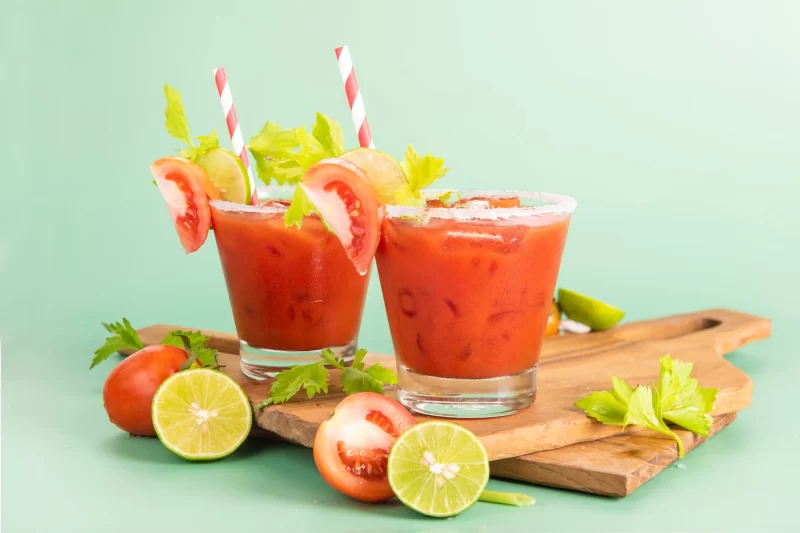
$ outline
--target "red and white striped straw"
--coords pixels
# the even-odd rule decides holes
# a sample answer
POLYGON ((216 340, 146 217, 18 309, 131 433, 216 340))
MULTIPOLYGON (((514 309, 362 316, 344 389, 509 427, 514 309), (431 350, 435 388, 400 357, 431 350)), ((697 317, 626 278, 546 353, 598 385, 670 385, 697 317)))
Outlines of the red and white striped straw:
POLYGON ((245 144, 233 101, 230 88, 224 68, 216 68, 213 72, 222 107, 223 112, 225 116, 227 127, 234 151, 243 163, 248 173, 248 177, 252 193, 250 200, 250 205, 258 205, 258 198, 245 144))
POLYGON ((350 52, 348 46, 343 46, 335 49, 341 78, 344 84, 346 94, 351 111, 352 119, 358 138, 360 147, 371 148, 375 147, 367 120, 363 99, 357 81, 350 52))

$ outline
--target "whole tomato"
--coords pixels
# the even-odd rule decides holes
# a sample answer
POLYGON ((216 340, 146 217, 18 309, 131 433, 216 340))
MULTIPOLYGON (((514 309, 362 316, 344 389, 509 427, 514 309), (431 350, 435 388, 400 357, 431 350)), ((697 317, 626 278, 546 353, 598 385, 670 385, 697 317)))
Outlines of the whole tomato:
POLYGON ((178 347, 166 345, 153 345, 140 350, 127 358, 111 371, 105 383, 103 391, 104 406, 111 422, 120 428, 134 435, 145 436, 156 436, 150 412, 153 397, 158 388, 168 377, 177 372, 188 357, 186 351, 178 347))

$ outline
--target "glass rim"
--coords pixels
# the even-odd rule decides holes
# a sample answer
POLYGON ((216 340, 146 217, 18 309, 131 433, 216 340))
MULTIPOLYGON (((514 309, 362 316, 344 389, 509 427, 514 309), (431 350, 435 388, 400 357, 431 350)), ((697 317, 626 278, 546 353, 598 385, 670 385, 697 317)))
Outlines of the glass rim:
MULTIPOLYGON (((216 209, 222 211, 244 213, 271 214, 283 213, 288 209, 286 206, 278 204, 253 206, 253 205, 231 202, 223 200, 212 200, 208 203, 216 209)), ((256 187, 257 196, 259 200, 278 199, 290 200, 295 188, 292 186, 286 186, 274 185, 276 186, 256 187)))
MULTIPOLYGON (((571 215, 577 205, 576 200, 569 196, 559 194, 518 190, 458 189, 432 189, 422 191, 424 199, 437 198, 449 192, 459 194, 464 197, 474 197, 478 196, 499 198, 518 197, 522 200, 527 200, 545 202, 545 205, 512 207, 480 208, 433 207, 419 206, 385 205, 387 218, 420 217, 442 219, 467 220, 502 220, 525 217, 551 215, 571 215)), ((221 200, 211 200, 209 205, 218 210, 229 212, 265 214, 278 214, 286 212, 287 206, 278 204, 254 206, 221 200)), ((290 199, 294 190, 294 186, 280 186, 256 187, 259 200, 276 199, 290 199)))
POLYGON ((459 194, 464 197, 474 197, 478 196, 494 198, 518 197, 522 200, 528 200, 546 202, 546 205, 513 207, 479 208, 438 207, 416 206, 386 205, 386 216, 390 218, 421 217, 429 218, 463 220, 502 220, 525 217, 549 215, 571 215, 577 205, 576 200, 569 196, 558 194, 517 190, 442 189, 440 190, 424 190, 422 197, 426 199, 435 198, 450 192, 459 194))

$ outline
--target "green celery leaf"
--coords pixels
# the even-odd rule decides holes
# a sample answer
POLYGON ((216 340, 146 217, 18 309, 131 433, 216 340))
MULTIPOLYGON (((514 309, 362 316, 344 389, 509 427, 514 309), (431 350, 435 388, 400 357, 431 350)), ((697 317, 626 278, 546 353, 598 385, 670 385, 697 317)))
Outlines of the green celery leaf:
POLYGON ((621 379, 614 376, 612 376, 612 384, 613 386, 611 391, 615 398, 623 404, 627 405, 630 397, 634 390, 628 383, 621 379))
POLYGON ((328 348, 321 351, 320 357, 325 361, 325 363, 341 370, 343 370, 345 366, 345 361, 341 358, 337 358, 332 350, 328 348))
POLYGON ((144 346, 138 334, 127 319, 123 317, 122 322, 110 323, 102 323, 103 327, 112 335, 106 339, 104 344, 94 352, 95 356, 92 361, 90 368, 93 368, 106 359, 112 354, 124 350, 137 351, 145 347, 144 346))
POLYGON ((664 422, 662 418, 660 398, 657 390, 655 391, 649 387, 640 386, 631 394, 628 404, 628 411, 624 418, 623 427, 630 425, 635 425, 655 431, 671 437, 677 442, 678 448, 678 455, 682 458, 685 454, 683 444, 679 436, 670 430, 664 422))
POLYGON ((610 391, 596 391, 577 401, 574 405, 579 408, 585 411, 587 415, 605 424, 612 425, 622 426, 628 409, 626 405, 618 400, 610 391))
POLYGON ((219 142, 217 132, 218 131, 214 130, 207 136, 198 136, 197 139, 199 143, 199 146, 193 146, 180 151, 181 156, 195 163, 200 157, 213 150, 219 148, 219 142))
POLYGON ((295 190, 291 202, 284 215, 284 222, 287 228, 295 224, 299 230, 302 226, 303 218, 311 214, 313 210, 313 205, 308 198, 302 187, 298 186, 295 190))
POLYGON ((365 372, 383 384, 393 385, 397 383, 397 375, 392 371, 384 367, 379 363, 375 363, 366 369, 365 372))
POLYGON ((252 137, 248 143, 248 147, 255 155, 272 157, 277 159, 290 157, 299 149, 300 145, 297 135, 297 129, 286 129, 271 121, 267 121, 259 132, 252 137))
POLYGON ((207 347, 209 337, 198 331, 186 331, 176 330, 171 332, 162 340, 161 344, 176 346, 180 348, 185 348, 182 337, 186 337, 190 343, 190 352, 197 352, 197 359, 204 367, 212 367, 217 366, 217 357, 216 359, 217 350, 207 347))
POLYGON ((367 373, 363 371, 350 367, 346 367, 342 373, 340 379, 342 387, 346 394, 351 394, 359 392, 374 392, 383 394, 383 390, 381 382, 367 373))
POLYGON ((674 360, 668 354, 660 359, 661 369, 658 387, 663 418, 671 422, 703 436, 708 436, 713 419, 710 414, 717 393, 717 389, 700 387, 696 379, 689 376, 693 366, 692 363, 674 360))
POLYGON ((256 170, 260 179, 269 186, 273 178, 281 185, 297 183, 303 174, 302 159, 298 152, 301 146, 298 136, 299 129, 285 129, 273 122, 267 121, 259 132, 248 141, 248 148, 256 163, 256 170))
POLYGON ((395 194, 398 204, 419 206, 422 202, 421 190, 431 185, 446 174, 450 170, 444 167, 444 159, 435 157, 431 153, 421 157, 410 144, 405 154, 404 160, 401 165, 409 182, 395 194))
POLYGON ((357 350, 354 355, 354 358, 351 366, 359 370, 364 370, 364 365, 363 360, 367 353, 367 350, 362 348, 357 350))
POLYGON ((295 395, 301 388, 305 389, 308 397, 311 398, 320 392, 328 393, 328 385, 329 373, 322 361, 311 364, 295 366, 278 374, 270 389, 270 395, 271 403, 282 403, 287 401, 295 395))
POLYGON ((326 157, 337 157, 344 152, 344 136, 342 128, 338 122, 318 112, 316 116, 316 122, 312 129, 313 136, 320 144, 324 149, 326 153, 326 157))
POLYGON ((165 83, 164 89, 167 105, 165 111, 165 125, 167 130, 171 136, 183 142, 189 146, 193 145, 189 130, 188 123, 182 103, 180 92, 165 83))

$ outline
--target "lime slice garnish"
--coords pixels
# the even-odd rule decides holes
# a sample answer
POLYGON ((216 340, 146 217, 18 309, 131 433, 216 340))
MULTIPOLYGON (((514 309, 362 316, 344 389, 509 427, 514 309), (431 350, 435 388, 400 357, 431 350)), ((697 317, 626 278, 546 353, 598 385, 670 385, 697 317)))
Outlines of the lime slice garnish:
POLYGON ((365 148, 358 148, 343 154, 340 158, 349 161, 363 170, 370 182, 376 190, 382 203, 387 204, 396 204, 395 194, 407 181, 404 171, 398 162, 390 155, 373 149, 365 148))
POLYGON ((610 328, 617 324, 623 317, 625 313, 621 310, 608 304, 573 291, 563 288, 558 290, 558 303, 562 310, 567 316, 570 319, 588 326, 593 330, 605 330, 610 328))
POLYGON ((236 155, 229 151, 221 148, 216 148, 199 157, 195 162, 204 169, 219 192, 223 200, 231 202, 245 204, 249 203, 251 194, 250 183, 247 171, 243 163, 236 155))
POLYGON ((168 449, 185 459, 196 461, 217 459, 227 456, 237 449, 249 434, 252 422, 252 409, 246 394, 234 380, 219 371, 204 368, 179 372, 169 377, 160 387, 153 398, 152 417, 157 436, 168 449))
POLYGON ((475 435, 461 426, 449 422, 431 421, 416 425, 401 435, 392 447, 388 458, 387 473, 391 488, 401 502, 418 512, 432 517, 445 517, 457 515, 471 506, 478 500, 489 480, 489 466, 487 453, 475 435))

